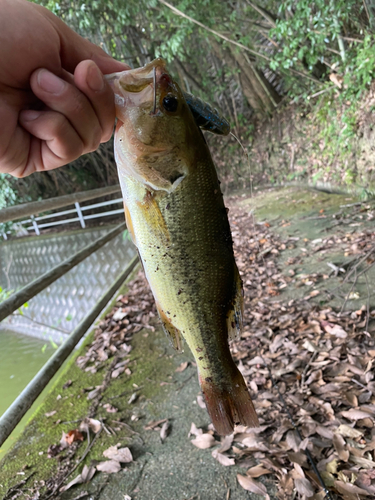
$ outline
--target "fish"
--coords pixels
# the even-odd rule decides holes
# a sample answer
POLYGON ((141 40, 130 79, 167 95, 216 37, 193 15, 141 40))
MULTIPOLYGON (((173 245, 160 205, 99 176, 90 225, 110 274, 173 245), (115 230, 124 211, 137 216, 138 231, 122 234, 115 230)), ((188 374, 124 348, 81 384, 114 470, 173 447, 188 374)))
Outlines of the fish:
POLYGON ((192 352, 197 366, 199 382, 209 416, 218 434, 227 435, 233 432, 235 425, 241 424, 250 427, 258 426, 258 419, 246 383, 232 358, 228 341, 240 333, 242 327, 243 307, 242 281, 234 258, 233 245, 227 213, 216 170, 205 139, 180 88, 167 71, 165 61, 159 58, 142 67, 107 76, 115 95, 117 122, 114 142, 115 156, 124 202, 125 217, 129 233, 138 250, 145 274, 153 294, 163 328, 176 351, 183 351, 183 338, 192 352))

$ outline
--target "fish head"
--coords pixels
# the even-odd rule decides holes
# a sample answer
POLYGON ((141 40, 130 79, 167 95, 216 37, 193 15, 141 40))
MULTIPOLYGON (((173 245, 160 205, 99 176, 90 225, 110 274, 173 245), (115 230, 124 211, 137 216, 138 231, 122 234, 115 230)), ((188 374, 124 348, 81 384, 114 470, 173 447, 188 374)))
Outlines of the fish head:
POLYGON ((115 92, 116 113, 118 120, 115 136, 115 155, 120 175, 130 176, 156 190, 173 191, 183 180, 194 165, 194 157, 197 141, 204 141, 201 133, 193 118, 192 114, 180 88, 167 71, 165 60, 157 59, 142 67, 110 75, 106 77, 115 92))

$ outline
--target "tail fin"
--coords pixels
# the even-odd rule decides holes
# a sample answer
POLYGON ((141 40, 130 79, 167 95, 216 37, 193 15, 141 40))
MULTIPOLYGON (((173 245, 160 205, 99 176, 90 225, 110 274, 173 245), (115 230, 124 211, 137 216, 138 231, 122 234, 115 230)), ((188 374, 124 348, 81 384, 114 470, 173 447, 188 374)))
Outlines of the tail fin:
POLYGON ((221 435, 228 435, 232 433, 235 425, 240 424, 251 427, 259 427, 258 419, 250 396, 245 382, 242 375, 235 366, 235 371, 230 380, 222 387, 217 386, 208 378, 202 378, 199 373, 199 379, 201 387, 205 400, 208 413, 217 432, 221 435))

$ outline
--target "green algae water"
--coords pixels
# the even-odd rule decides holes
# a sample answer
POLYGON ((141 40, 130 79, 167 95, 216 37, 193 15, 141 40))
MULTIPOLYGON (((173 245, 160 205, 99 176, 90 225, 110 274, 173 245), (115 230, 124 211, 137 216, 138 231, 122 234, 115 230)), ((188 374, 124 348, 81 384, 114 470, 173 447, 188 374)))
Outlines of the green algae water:
MULTIPOLYGON (((54 352, 54 350, 49 341, 45 341, 6 330, 0 330, 0 415, 2 415, 54 352)), ((15 430, 5 443, 0 448, 0 460, 4 455, 6 450, 10 448, 22 431, 35 408, 32 407, 22 420, 15 430)))

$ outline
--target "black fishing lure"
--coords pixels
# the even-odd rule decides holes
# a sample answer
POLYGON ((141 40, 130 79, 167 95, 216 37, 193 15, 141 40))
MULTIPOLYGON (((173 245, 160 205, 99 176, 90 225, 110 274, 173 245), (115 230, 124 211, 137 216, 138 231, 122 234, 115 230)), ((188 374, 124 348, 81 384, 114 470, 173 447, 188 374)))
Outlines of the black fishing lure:
POLYGON ((219 135, 228 135, 230 132, 230 126, 228 122, 224 117, 220 115, 217 109, 213 109, 209 104, 189 93, 183 92, 184 97, 191 110, 196 123, 201 129, 206 130, 219 135))

